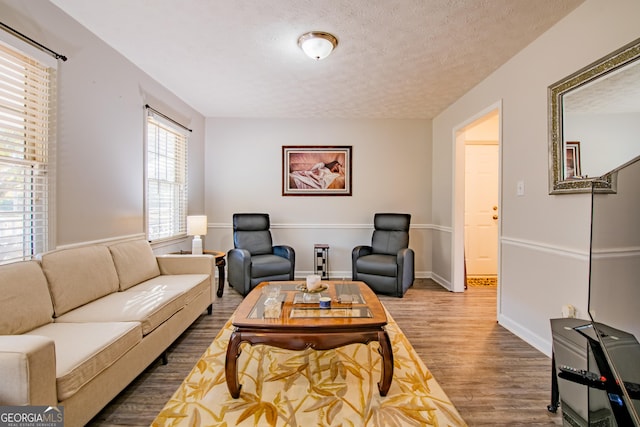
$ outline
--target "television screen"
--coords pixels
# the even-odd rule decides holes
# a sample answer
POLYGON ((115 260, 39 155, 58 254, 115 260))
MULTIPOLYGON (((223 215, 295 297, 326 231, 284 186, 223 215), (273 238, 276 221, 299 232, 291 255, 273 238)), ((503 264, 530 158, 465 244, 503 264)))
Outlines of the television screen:
POLYGON ((624 396, 635 424, 640 426, 640 401, 633 391, 633 384, 640 384, 640 346, 638 342, 640 335, 640 156, 617 169, 617 191, 613 193, 603 193, 594 188, 592 195, 592 217, 589 292, 589 312, 605 355, 617 380, 632 386, 623 388, 624 396))

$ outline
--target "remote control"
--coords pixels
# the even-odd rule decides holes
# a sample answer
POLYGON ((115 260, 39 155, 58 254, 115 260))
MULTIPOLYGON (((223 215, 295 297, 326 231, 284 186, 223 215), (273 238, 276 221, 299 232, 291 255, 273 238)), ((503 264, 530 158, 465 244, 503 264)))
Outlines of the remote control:
POLYGON ((594 387, 600 389, 605 389, 607 380, 606 377, 593 372, 575 368, 565 365, 559 367, 560 372, 559 377, 579 383, 594 387))

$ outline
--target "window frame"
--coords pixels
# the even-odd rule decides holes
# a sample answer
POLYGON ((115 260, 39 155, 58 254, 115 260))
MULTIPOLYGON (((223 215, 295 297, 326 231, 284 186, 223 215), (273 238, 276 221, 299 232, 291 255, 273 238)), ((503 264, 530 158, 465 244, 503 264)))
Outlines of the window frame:
POLYGON ((55 190, 56 150, 57 70, 58 62, 34 47, 0 30, 0 45, 3 49, 0 98, 0 167, 2 171, 0 185, 0 230, 0 264, 36 259, 37 255, 50 250, 55 241, 55 190))
MULTIPOLYGON (((148 240, 153 243, 186 237, 186 222, 188 203, 188 146, 189 134, 181 127, 172 122, 150 108, 146 108, 144 140, 145 224, 145 233, 148 240), (162 199, 160 192, 161 187, 174 189, 171 199, 162 199), (167 209, 167 202, 169 211, 168 215, 161 217, 162 211, 167 209), (152 227, 165 227, 165 229, 152 231, 152 227), (163 148, 165 153, 159 153, 163 148)), ((165 190, 164 196, 169 196, 165 190)))

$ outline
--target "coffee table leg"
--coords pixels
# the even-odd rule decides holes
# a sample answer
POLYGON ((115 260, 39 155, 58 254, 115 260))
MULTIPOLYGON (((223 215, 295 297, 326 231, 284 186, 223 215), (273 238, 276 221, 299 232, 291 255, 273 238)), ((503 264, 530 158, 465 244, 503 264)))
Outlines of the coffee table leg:
POLYGON ((380 345, 379 350, 382 359, 381 368, 381 380, 378 384, 379 390, 381 396, 386 396, 389 390, 392 381, 394 366, 392 348, 389 337, 386 331, 380 331, 378 334, 378 340, 380 345))
POLYGON ((240 394, 241 385, 239 384, 237 372, 237 359, 241 352, 240 347, 241 339, 241 335, 238 331, 234 331, 231 335, 227 350, 225 362, 225 375, 228 388, 230 393, 233 398, 238 398, 240 394))

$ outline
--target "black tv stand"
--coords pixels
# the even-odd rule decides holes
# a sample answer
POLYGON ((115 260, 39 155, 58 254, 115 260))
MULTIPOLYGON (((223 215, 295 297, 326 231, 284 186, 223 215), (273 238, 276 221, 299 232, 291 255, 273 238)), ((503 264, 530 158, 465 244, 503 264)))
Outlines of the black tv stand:
MULTIPOLYGON (((568 407, 563 407, 563 418, 567 418, 570 424, 577 422, 576 417, 592 416, 614 418, 617 426, 637 426, 631 413, 631 409, 625 395, 632 400, 640 399, 640 385, 634 382, 617 381, 599 340, 597 336, 606 336, 605 331, 613 329, 605 325, 574 319, 551 319, 553 340, 551 391, 551 401, 547 408, 549 412, 556 413, 558 408, 566 403, 568 407), (570 404, 561 398, 561 386, 560 379, 588 387, 595 392, 590 392, 591 399, 583 401, 569 395, 570 404), (579 361, 586 368, 571 366, 570 361, 579 361), (598 398, 599 405, 592 409, 594 395, 598 398)), ((615 335, 629 335, 621 331, 615 335)), ((582 422, 587 421, 581 418, 582 422)))

